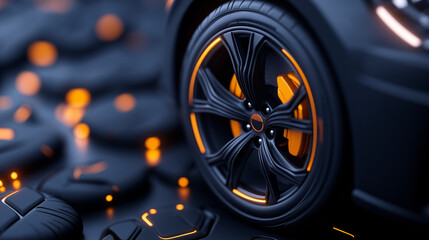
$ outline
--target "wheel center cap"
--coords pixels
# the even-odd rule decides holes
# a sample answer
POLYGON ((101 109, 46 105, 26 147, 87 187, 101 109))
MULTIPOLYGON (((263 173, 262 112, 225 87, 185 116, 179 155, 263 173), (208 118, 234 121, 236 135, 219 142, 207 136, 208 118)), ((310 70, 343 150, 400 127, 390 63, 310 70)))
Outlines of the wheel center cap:
POLYGON ((260 132, 262 131, 264 127, 264 123, 262 118, 259 114, 255 113, 253 114, 252 115, 250 121, 252 127, 256 132, 260 132))

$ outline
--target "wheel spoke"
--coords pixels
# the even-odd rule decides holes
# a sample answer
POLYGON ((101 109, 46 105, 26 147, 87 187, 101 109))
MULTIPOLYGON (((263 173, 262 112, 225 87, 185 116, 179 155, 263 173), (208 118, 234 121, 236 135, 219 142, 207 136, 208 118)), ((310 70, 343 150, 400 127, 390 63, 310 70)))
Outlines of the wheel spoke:
MULTIPOLYGON (((300 170, 294 167, 287 161, 285 159, 275 146, 274 143, 270 142, 265 138, 264 138, 261 144, 259 151, 259 158, 261 165, 265 165, 269 173, 278 176, 280 176, 285 179, 292 184, 297 186, 301 184, 307 174, 302 170, 300 170)), ((268 177, 267 173, 263 173, 266 175, 266 179, 268 177)), ((269 178, 272 179, 272 177, 269 178)))
POLYGON ((230 32, 223 35, 222 39, 231 59, 234 71, 236 75, 238 83, 245 97, 255 106, 260 106, 261 98, 263 95, 263 88, 265 84, 263 76, 264 68, 256 69, 256 64, 261 52, 261 49, 264 44, 265 40, 263 36, 255 33, 251 33, 249 38, 248 45, 244 46, 240 42, 235 34, 230 32))
POLYGON ((194 99, 192 106, 192 112, 199 113, 209 113, 213 114, 230 119, 238 121, 247 121, 248 117, 246 114, 246 110, 244 106, 243 101, 237 98, 224 88, 208 68, 201 68, 198 72, 198 78, 204 93, 206 97, 206 100, 198 99, 194 99))
POLYGON ((218 151, 212 154, 207 154, 206 158, 209 165, 218 165, 222 163, 226 163, 227 167, 226 184, 230 189, 237 187, 241 172, 246 162, 247 158, 238 158, 238 155, 242 152, 244 147, 248 144, 253 135, 251 132, 246 132, 232 139, 228 142, 218 151))
POLYGON ((284 104, 282 104, 273 109, 266 122, 267 126, 272 127, 276 127, 289 129, 293 129, 308 134, 312 134, 313 130, 312 120, 308 119, 298 119, 294 117, 294 111, 302 101, 306 95, 305 87, 300 86, 291 99, 291 100, 284 104))

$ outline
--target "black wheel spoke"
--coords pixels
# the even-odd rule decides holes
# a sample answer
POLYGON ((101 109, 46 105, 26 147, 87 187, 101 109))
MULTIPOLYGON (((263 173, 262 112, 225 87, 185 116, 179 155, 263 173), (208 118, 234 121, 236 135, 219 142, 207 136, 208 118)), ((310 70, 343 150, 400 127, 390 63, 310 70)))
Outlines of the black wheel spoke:
POLYGON ((206 100, 198 99, 194 99, 192 106, 192 112, 199 113, 209 113, 220 116, 230 119, 240 121, 244 121, 248 120, 248 116, 246 114, 246 110, 244 106, 243 101, 237 98, 224 88, 208 68, 201 68, 198 72, 198 78, 206 98, 206 100))
POLYGON ((255 106, 259 106, 261 102, 261 98, 263 95, 263 88, 265 84, 263 76, 263 68, 255 73, 258 57, 260 57, 261 49, 264 43, 264 36, 252 32, 249 37, 248 45, 244 46, 244 44, 240 42, 235 34, 231 33, 227 33, 222 36, 222 39, 231 59, 234 71, 236 75, 238 83, 245 97, 255 106))
POLYGON ((232 139, 223 146, 220 150, 215 153, 205 155, 209 165, 218 165, 222 163, 226 163, 227 167, 226 184, 230 189, 237 187, 242 170, 245 164, 247 158, 238 158, 239 154, 242 153, 243 149, 249 142, 253 135, 251 132, 246 132, 232 139))
POLYGON ((313 130, 312 120, 308 119, 298 119, 294 117, 294 111, 302 101, 306 95, 305 87, 300 86, 291 99, 291 100, 284 104, 282 104, 273 109, 272 113, 268 117, 266 124, 270 127, 276 127, 289 129, 293 129, 308 134, 312 134, 313 130))
MULTIPOLYGON (((303 170, 299 170, 286 161, 282 155, 278 150, 273 143, 264 138, 261 144, 259 151, 259 158, 261 165, 265 165, 267 170, 270 174, 274 174, 277 177, 281 177, 290 183, 297 186, 301 184, 307 174, 303 170)), ((272 180, 273 177, 264 173, 266 180, 269 176, 272 180)))

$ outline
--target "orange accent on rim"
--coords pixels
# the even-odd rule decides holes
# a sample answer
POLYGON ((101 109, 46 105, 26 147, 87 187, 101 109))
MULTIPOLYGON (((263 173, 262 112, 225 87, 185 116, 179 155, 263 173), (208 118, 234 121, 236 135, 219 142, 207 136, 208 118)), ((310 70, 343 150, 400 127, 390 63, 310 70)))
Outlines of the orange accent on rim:
POLYGON ((204 154, 206 151, 200 135, 198 127, 196 118, 195 113, 191 113, 190 116, 191 121, 192 125, 192 127, 194 134, 196 140, 201 153, 204 154))
POLYGON ((252 197, 245 194, 236 189, 233 189, 232 192, 238 196, 244 199, 254 202, 264 204, 266 204, 266 199, 261 199, 252 197))
POLYGON ((147 218, 149 215, 150 214, 146 212, 146 214, 145 212, 142 216, 142 220, 149 226, 152 227, 153 225, 154 224, 147 219, 147 218))
POLYGON ((264 123, 262 118, 259 114, 255 113, 253 115, 252 113, 251 120, 251 125, 253 129, 257 132, 261 132, 262 131, 264 127, 264 123), (254 123, 253 125, 253 121, 255 121, 261 123, 261 125, 262 125, 260 129, 255 128, 254 123))
POLYGON ((294 66, 297 70, 304 84, 307 91, 308 96, 311 107, 312 114, 313 128, 313 143, 310 158, 310 160, 307 167, 307 171, 310 172, 313 164, 316 150, 317 138, 317 119, 315 106, 313 96, 309 85, 307 79, 304 74, 302 70, 298 64, 292 56, 284 49, 282 49, 282 51, 286 56, 293 64, 294 66))
POLYGON ((220 36, 219 38, 215 39, 204 51, 198 60, 193 71, 191 78, 189 89, 189 105, 192 105, 193 99, 194 87, 197 74, 199 67, 200 69, 201 64, 207 55, 212 49, 214 47, 221 41, 221 40, 220 36))
MULTIPOLYGON (((233 95, 237 97, 237 98, 244 99, 244 95, 239 85, 235 73, 232 78, 230 83, 229 90, 233 95)), ((235 137, 239 136, 242 132, 241 125, 238 121, 232 120, 230 120, 230 125, 233 136, 234 137, 235 137)))

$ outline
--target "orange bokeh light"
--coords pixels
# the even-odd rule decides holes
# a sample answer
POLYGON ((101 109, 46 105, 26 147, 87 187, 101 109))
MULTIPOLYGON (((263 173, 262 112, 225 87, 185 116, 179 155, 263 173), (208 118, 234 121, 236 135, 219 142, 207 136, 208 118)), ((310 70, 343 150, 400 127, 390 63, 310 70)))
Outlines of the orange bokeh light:
POLYGON ((32 113, 31 107, 27 105, 22 105, 15 111, 14 116, 13 115, 15 121, 19 123, 22 123, 28 120, 32 113))
POLYGON ((106 14, 98 19, 95 28, 96 35, 102 40, 105 41, 113 41, 119 38, 122 34, 124 30, 124 27, 122 22, 120 18, 117 16, 113 14, 106 14))
POLYGON ((107 195, 105 198, 106 202, 111 202, 113 200, 113 196, 111 195, 107 195))
POLYGON ((41 83, 40 79, 36 73, 29 71, 24 71, 17 75, 15 84, 17 89, 21 94, 25 95, 30 96, 34 95, 38 93, 41 87, 41 83))
POLYGON ((155 209, 150 209, 149 212, 151 214, 156 214, 157 212, 157 210, 155 209))
POLYGON ((159 150, 147 150, 145 154, 147 162, 147 164, 151 167, 157 166, 159 164, 161 155, 161 151, 159 150))
POLYGON ((18 178, 18 174, 16 172, 12 172, 10 176, 12 178, 10 179, 16 180, 18 178))
POLYGON ((54 152, 52 148, 51 147, 46 145, 42 145, 40 149, 40 150, 46 157, 51 158, 54 156, 54 152))
POLYGON ((169 11, 174 2, 174 0, 167 0, 165 6, 165 8, 168 12, 169 11))
POLYGON ((12 184, 14 189, 16 190, 20 189, 21 185, 21 182, 18 180, 14 180, 12 184))
POLYGON ((63 104, 60 104, 56 109, 55 114, 58 120, 65 124, 67 126, 71 127, 75 125, 80 122, 83 117, 86 111, 82 108, 71 107, 71 106, 63 104))
POLYGON ((86 89, 82 88, 75 88, 77 89, 73 89, 67 92, 66 97, 66 101, 68 105, 73 107, 80 108, 85 107, 89 104, 91 100, 91 96, 90 92, 86 89))
POLYGON ((12 105, 12 101, 9 97, 5 96, 0 96, 0 110, 5 110, 9 109, 12 105))
POLYGON ((159 148, 161 144, 161 142, 159 138, 157 137, 151 137, 145 140, 145 147, 149 150, 155 150, 159 148))
POLYGON ((7 128, 0 128, 0 140, 10 140, 14 139, 15 135, 15 133, 13 129, 7 128))
POLYGON ((27 52, 29 61, 33 64, 40 67, 46 67, 52 65, 56 60, 58 56, 58 53, 56 48, 52 43, 45 41, 38 41, 30 45, 27 52))
POLYGON ((116 110, 120 112, 128 112, 135 108, 136 102, 135 98, 132 94, 126 93, 125 93, 116 97, 114 101, 114 105, 116 110))
POLYGON ((176 207, 177 210, 180 211, 184 209, 184 205, 182 204, 177 204, 176 207))
POLYGON ((183 188, 188 186, 189 185, 189 181, 188 178, 184 177, 180 177, 182 178, 179 178, 178 183, 179 186, 183 188))
POLYGON ((85 139, 89 137, 90 133, 90 129, 88 125, 84 123, 77 124, 74 128, 73 132, 75 137, 81 139, 85 139))

